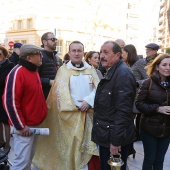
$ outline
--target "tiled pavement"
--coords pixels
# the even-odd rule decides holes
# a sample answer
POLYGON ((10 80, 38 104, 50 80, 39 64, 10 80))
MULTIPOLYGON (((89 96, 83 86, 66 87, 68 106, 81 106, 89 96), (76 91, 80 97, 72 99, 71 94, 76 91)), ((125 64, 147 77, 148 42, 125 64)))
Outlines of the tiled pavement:
MULTIPOLYGON (((128 160, 128 169, 131 170, 141 170, 143 158, 143 148, 142 143, 141 141, 137 141, 136 143, 135 141, 134 147, 136 151, 136 155, 134 160, 131 154, 129 157, 128 160)), ((170 146, 166 154, 165 159, 164 166, 163 170, 170 170, 170 146)), ((13 161, 14 156, 13 147, 13 138, 11 138, 11 150, 9 154, 9 159, 12 163, 13 161)), ((34 168, 33 170, 35 170, 34 168)))
MULTIPOLYGON (((141 141, 138 141, 134 143, 134 147, 136 151, 136 155, 134 160, 131 154, 128 158, 128 166, 129 170, 139 170, 143 169, 141 168, 142 166, 144 152, 143 154, 143 146, 141 141)), ((163 170, 170 170, 170 146, 166 154, 164 164, 163 170)))

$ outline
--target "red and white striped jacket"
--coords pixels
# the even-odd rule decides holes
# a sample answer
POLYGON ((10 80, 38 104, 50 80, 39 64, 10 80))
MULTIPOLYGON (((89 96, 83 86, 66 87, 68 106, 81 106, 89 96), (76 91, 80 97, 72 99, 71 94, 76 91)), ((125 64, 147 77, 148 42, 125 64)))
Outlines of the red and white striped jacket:
POLYGON ((47 108, 45 100, 42 89, 42 87, 38 72, 36 71, 32 71, 23 66, 19 65, 15 66, 8 75, 6 81, 6 85, 4 90, 3 99, 4 108, 9 118, 9 123, 13 126, 18 130, 21 130, 26 125, 31 126, 35 126, 40 124, 45 118, 47 114, 47 108))

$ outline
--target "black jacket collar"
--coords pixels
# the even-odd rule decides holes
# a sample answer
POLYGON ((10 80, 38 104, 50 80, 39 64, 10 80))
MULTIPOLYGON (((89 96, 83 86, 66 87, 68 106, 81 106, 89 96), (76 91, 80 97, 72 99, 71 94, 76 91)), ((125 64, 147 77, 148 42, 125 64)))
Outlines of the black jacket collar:
POLYGON ((19 59, 19 55, 15 52, 13 52, 12 55, 19 59))
POLYGON ((152 61, 158 56, 157 52, 154 56, 150 57, 146 57, 146 62, 148 66, 151 62, 152 64, 152 61))
POLYGON ((104 79, 109 80, 110 80, 117 67, 122 63, 123 63, 123 60, 121 59, 113 65, 106 73, 104 79))
POLYGON ((19 65, 21 65, 31 71, 37 71, 38 69, 38 67, 30 62, 22 58, 20 58, 19 61, 19 65))
POLYGON ((41 52, 44 53, 48 56, 53 57, 57 54, 57 51, 49 51, 45 50, 41 52))
POLYGON ((0 62, 0 67, 5 63, 7 62, 7 59, 4 59, 4 60, 0 62))
POLYGON ((158 72, 157 71, 155 72, 151 75, 152 80, 157 83, 164 87, 164 88, 169 89, 170 89, 170 76, 168 77, 167 78, 167 83, 168 81, 169 85, 165 87, 161 84, 161 78, 158 72))

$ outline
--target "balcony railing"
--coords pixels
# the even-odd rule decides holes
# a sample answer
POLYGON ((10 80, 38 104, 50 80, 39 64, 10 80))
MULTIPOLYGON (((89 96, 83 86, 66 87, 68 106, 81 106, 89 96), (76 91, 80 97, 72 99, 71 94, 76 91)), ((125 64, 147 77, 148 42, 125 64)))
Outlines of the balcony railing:
POLYGON ((159 26, 158 30, 161 31, 162 31, 164 27, 163 28, 163 24, 159 25, 159 26))
POLYGON ((159 23, 163 23, 164 17, 162 15, 159 19, 159 23))
POLYGON ((164 7, 160 10, 160 14, 165 13, 163 12, 167 9, 164 7))
POLYGON ((170 32, 170 8, 167 12, 167 16, 168 24, 169 34, 170 32))
POLYGON ((161 0, 160 3, 160 7, 164 6, 165 4, 165 0, 161 0))

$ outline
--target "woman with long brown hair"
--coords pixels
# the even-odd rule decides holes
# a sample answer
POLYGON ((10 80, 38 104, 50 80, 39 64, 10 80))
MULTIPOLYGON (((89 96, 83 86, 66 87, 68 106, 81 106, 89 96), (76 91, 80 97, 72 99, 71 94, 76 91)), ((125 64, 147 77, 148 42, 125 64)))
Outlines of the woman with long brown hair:
POLYGON ((99 78, 101 80, 103 77, 101 73, 98 69, 99 66, 100 56, 99 52, 94 51, 91 51, 87 52, 84 58, 84 59, 87 63, 91 65, 95 68, 99 78))
POLYGON ((136 107, 142 114, 140 121, 140 136, 142 140, 144 149, 144 158, 142 170, 163 170, 163 166, 164 158, 168 148, 170 141, 170 54, 161 54, 155 58, 151 64, 146 66, 147 71, 149 78, 144 80, 138 92, 136 99, 136 107))

